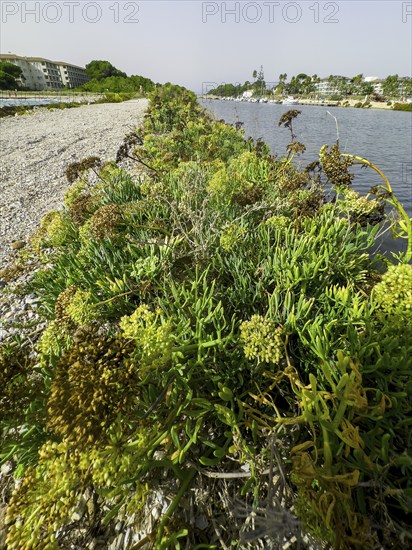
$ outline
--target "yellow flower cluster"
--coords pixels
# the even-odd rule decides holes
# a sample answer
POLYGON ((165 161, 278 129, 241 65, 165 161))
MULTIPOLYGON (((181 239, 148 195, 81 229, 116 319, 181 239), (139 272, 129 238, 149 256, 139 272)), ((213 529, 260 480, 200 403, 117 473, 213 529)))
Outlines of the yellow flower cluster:
POLYGON ((217 197, 226 195, 229 187, 229 176, 225 167, 223 167, 215 173, 212 177, 209 183, 208 188, 208 192, 212 195, 217 196, 217 197))
MULTIPOLYGON (((140 189, 143 197, 154 200, 160 196, 166 195, 166 187, 164 183, 155 181, 149 178, 145 178, 142 182, 140 189)), ((145 205, 147 204, 143 201, 141 201, 140 208, 147 206, 145 205)))
POLYGON ((362 196, 357 192, 350 188, 346 188, 340 187, 339 192, 344 196, 343 200, 338 203, 343 212, 350 215, 355 221, 360 221, 369 219, 373 215, 380 215, 383 211, 383 205, 376 199, 369 199, 366 197, 362 196))
POLYGON ((256 359, 260 362, 278 364, 282 358, 283 352, 282 328, 278 326, 272 321, 260 315, 253 315, 249 321, 244 321, 241 325, 240 329, 241 333, 240 336, 246 358, 250 360, 256 359))
POLYGON ((70 210, 70 214, 73 221, 76 225, 82 225, 94 212, 97 208, 97 203, 96 198, 88 194, 82 194, 73 201, 70 210))
MULTIPOLYGON (((14 346, 9 348, 4 343, 0 348, 0 417, 1 433, 6 422, 7 417, 11 419, 13 423, 22 416, 22 423, 25 416, 25 407, 30 406, 31 396, 37 394, 41 389, 41 383, 35 374, 34 365, 34 360, 25 354, 23 350, 14 346)), ((5 434, 3 431, 3 438, 5 434)))
POLYGON ((70 451, 66 443, 58 443, 49 441, 40 449, 39 458, 39 463, 35 469, 30 467, 26 472, 21 483, 14 491, 7 511, 6 520, 8 527, 6 542, 6 547, 11 550, 54 549, 60 548, 56 539, 56 534, 59 528, 64 525, 74 512, 76 508, 81 488, 81 480, 78 465, 78 451, 70 451))
POLYGON ((137 308, 132 315, 123 317, 120 322, 120 333, 122 337, 128 340, 132 340, 136 346, 136 355, 139 362, 139 368, 143 377, 149 370, 163 368, 170 363, 172 355, 172 343, 173 343, 170 323, 163 321, 159 311, 153 312, 144 304, 137 308))
POLYGON ((80 325, 85 325, 96 319, 98 315, 98 310, 92 305, 90 300, 91 294, 78 288, 76 285, 71 285, 59 294, 55 304, 55 320, 49 323, 43 333, 37 345, 37 348, 41 355, 41 360, 42 364, 47 363, 50 359, 59 357, 62 351, 68 348, 72 342, 72 334, 75 328, 80 325))
POLYGON ((239 225, 233 223, 228 225, 224 227, 220 236, 220 244, 224 251, 228 251, 232 250, 236 245, 238 243, 242 240, 246 233, 246 229, 239 225))
POLYGON ((208 187, 209 193, 218 198, 232 199, 236 202, 242 205, 249 204, 255 202, 261 198, 262 190, 270 175, 270 165, 268 161, 260 158, 254 153, 246 151, 241 154, 229 163, 228 167, 223 166, 215 172, 210 181, 208 187))
POLYGON ((49 246, 60 246, 65 243, 73 231, 73 230, 70 226, 70 221, 63 213, 56 211, 51 211, 43 217, 40 226, 31 239, 31 243, 35 250, 39 250, 40 246, 44 243, 49 246))
POLYGON ((121 170, 114 161, 109 161, 105 163, 104 163, 101 168, 99 172, 99 175, 103 180, 112 178, 113 177, 118 174, 121 174, 121 170))
POLYGON ((41 363, 44 364, 54 357, 58 357, 64 349, 67 349, 71 343, 71 336, 61 328, 61 324, 56 321, 51 321, 44 330, 40 339, 37 344, 37 348, 41 355, 41 363))
POLYGON ((85 190, 87 185, 87 181, 83 178, 79 178, 74 184, 69 187, 64 195, 64 203, 68 209, 71 209, 75 201, 83 194, 85 190))
POLYGON ((55 305, 55 318, 57 323, 61 325, 72 325, 72 321, 68 313, 67 309, 78 289, 76 285, 71 285, 61 292, 57 298, 55 305))
POLYGON ((112 486, 119 486, 131 478, 136 475, 136 471, 146 458, 148 446, 153 435, 153 431, 147 426, 140 428, 130 436, 133 441, 133 445, 128 447, 120 442, 115 443, 101 447, 94 447, 84 458, 84 470, 88 469, 94 485, 97 487, 103 487, 108 488, 112 486))
POLYGON ((286 216, 280 215, 278 216, 273 216, 267 219, 265 223, 269 226, 275 228, 279 230, 282 230, 286 228, 291 224, 290 220, 286 216))
POLYGON ((375 286, 373 291, 375 300, 383 311, 390 314, 412 317, 412 266, 408 264, 399 264, 390 266, 382 278, 382 281, 375 286))
POLYGON ((91 293, 78 288, 72 296, 66 308, 66 313, 76 325, 84 325, 96 319, 97 315, 96 309, 91 302, 91 293))
POLYGON ((135 475, 137 468, 146 455, 147 440, 154 435, 151 431, 142 428, 137 435, 138 444, 129 449, 120 446, 88 447, 80 449, 67 440, 59 442, 48 441, 40 448, 37 468, 28 468, 21 482, 14 491, 7 510, 6 520, 7 530, 6 547, 12 550, 52 550, 60 548, 58 537, 59 529, 70 521, 78 521, 83 513, 79 511, 79 504, 83 499, 87 487, 92 484, 96 487, 106 488, 128 485, 124 488, 130 495, 125 503, 126 513, 132 513, 140 510, 145 504, 148 492, 148 485, 136 482, 131 487, 129 479, 135 475))

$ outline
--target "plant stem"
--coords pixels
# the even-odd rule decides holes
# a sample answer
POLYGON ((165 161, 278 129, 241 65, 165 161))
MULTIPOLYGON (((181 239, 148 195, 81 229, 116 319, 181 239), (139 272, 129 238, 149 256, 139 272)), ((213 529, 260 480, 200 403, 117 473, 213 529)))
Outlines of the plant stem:
POLYGON ((169 506, 162 519, 159 526, 156 538, 156 542, 157 544, 161 543, 162 538, 165 527, 171 516, 174 512, 180 502, 181 499, 185 493, 193 479, 197 473, 196 469, 191 469, 183 481, 181 486, 178 492, 169 506))
POLYGON ((94 306, 98 306, 103 305, 124 296, 130 295, 137 292, 135 291, 137 290, 131 290, 129 291, 128 291, 112 297, 104 301, 94 304, 94 306))

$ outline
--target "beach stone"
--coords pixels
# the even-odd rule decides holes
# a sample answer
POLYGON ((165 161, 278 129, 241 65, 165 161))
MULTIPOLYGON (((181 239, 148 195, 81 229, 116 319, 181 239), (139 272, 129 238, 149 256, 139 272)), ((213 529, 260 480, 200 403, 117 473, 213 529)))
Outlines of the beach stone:
POLYGON ((10 245, 11 249, 13 250, 17 250, 23 248, 26 244, 26 242, 21 240, 16 240, 18 241, 13 241, 10 245))

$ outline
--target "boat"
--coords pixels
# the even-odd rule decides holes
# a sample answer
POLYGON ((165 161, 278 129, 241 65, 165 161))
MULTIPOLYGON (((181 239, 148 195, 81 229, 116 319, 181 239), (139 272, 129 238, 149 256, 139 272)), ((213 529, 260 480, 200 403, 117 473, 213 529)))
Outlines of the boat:
POLYGON ((283 99, 282 104, 287 105, 296 105, 300 102, 292 96, 287 96, 287 97, 283 99))

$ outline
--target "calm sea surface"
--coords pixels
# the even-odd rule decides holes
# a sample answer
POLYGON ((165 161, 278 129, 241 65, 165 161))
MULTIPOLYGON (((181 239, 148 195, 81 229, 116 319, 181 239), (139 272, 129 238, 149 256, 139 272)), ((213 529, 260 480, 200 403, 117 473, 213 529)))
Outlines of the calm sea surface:
MULTIPOLYGON (((412 113, 397 111, 297 105, 296 106, 212 100, 201 100, 200 103, 217 119, 223 119, 228 123, 243 122, 246 137, 262 138, 276 155, 283 156, 290 141, 290 131, 278 125, 279 117, 289 109, 297 109, 302 112, 293 122, 293 128, 298 140, 306 145, 306 152, 295 161, 303 166, 318 159, 319 149, 323 144, 334 145, 337 135, 336 122, 328 112, 337 119, 341 151, 353 154, 367 159, 377 166, 388 178, 397 197, 403 204, 410 216, 412 212, 412 113)), ((383 184, 383 180, 372 169, 357 167, 351 169, 356 175, 352 184, 358 191, 367 192, 371 186, 383 184)), ((392 242, 385 237, 384 247, 397 250, 404 249, 400 242, 392 242)))

